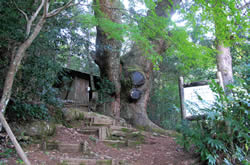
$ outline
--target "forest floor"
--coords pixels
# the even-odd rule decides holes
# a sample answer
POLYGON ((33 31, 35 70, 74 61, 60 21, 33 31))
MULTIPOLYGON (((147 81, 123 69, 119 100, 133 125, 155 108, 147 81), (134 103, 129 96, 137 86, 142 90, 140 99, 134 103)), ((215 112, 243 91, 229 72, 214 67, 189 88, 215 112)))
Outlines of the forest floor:
MULTIPOLYGON (((100 141, 95 141, 91 139, 89 135, 80 134, 73 128, 67 128, 63 126, 58 126, 56 133, 50 140, 56 140, 64 143, 77 144, 84 141, 88 143, 89 155, 84 155, 84 158, 94 159, 110 159, 119 161, 121 162, 117 164, 132 165, 186 165, 197 164, 197 155, 184 151, 183 148, 176 144, 174 137, 162 135, 154 133, 144 132, 144 143, 132 146, 122 147, 107 145, 100 141)), ((63 153, 56 150, 46 151, 42 150, 40 144, 30 144, 23 148, 27 154, 30 161, 32 165, 57 165, 62 164, 62 158, 78 158, 83 157, 81 153, 63 153)), ((11 152, 6 154, 0 154, 0 164, 9 164, 7 165, 23 164, 17 155, 17 154, 11 152)), ((7 145, 2 141, 0 144, 0 152, 4 147, 8 147, 9 149, 14 151, 13 145, 7 145)), ((5 141, 9 141, 6 138, 5 141)))

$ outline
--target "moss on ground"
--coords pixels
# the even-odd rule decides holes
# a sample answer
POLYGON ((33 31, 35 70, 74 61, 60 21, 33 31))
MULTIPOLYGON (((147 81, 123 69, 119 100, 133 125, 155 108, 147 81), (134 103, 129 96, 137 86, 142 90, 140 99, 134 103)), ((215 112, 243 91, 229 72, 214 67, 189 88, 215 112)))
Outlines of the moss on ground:
POLYGON ((97 160, 96 165, 112 165, 112 160, 97 160))

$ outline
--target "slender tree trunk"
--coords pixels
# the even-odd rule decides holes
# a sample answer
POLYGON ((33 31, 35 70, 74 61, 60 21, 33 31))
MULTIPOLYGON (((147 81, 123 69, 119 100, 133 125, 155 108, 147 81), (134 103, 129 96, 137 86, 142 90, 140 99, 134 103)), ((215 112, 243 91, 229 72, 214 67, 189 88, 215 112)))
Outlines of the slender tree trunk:
MULTIPOLYGON (((232 84, 234 80, 233 78, 232 63, 232 59, 229 47, 225 47, 224 44, 220 43, 217 46, 217 52, 218 50, 217 59, 217 70, 221 72, 224 89, 226 94, 228 95, 232 92, 227 88, 227 85, 232 84)), ((227 132, 228 136, 232 136, 232 128, 229 123, 230 122, 226 122, 226 124, 227 132)), ((230 147, 232 151, 236 150, 234 148, 233 141, 230 141, 230 147)))
POLYGON ((233 78, 232 63, 232 59, 229 47, 226 47, 221 43, 217 45, 217 52, 218 50, 217 59, 217 68, 222 74, 223 83, 224 87, 225 87, 230 84, 233 83, 233 78))
MULTIPOLYGON (((48 13, 49 9, 49 0, 42 0, 40 5, 37 9, 35 13, 32 15, 30 19, 29 20, 27 14, 23 11, 21 9, 17 8, 25 17, 27 22, 26 33, 27 38, 17 49, 17 51, 13 51, 11 62, 8 70, 3 89, 3 92, 0 103, 1 106, 0 111, 4 115, 6 108, 10 98, 13 84, 15 76, 19 68, 25 52, 30 46, 36 37, 37 37, 41 30, 47 18, 53 17, 59 13, 63 10, 71 6, 73 1, 74 0, 70 0, 67 4, 48 13), (39 20, 36 24, 31 34, 29 34, 31 31, 31 27, 27 27, 29 26, 27 25, 32 26, 33 21, 36 19, 42 8, 44 9, 42 15, 39 20)), ((1 123, 0 122, 0 132, 2 128, 1 123)))
MULTIPOLYGON (((102 78, 106 78, 114 84, 115 88, 115 92, 111 95, 112 99, 111 103, 107 103, 108 111, 106 112, 107 114, 116 117, 114 118, 119 118, 120 116, 120 92, 121 88, 120 81, 120 52, 122 44, 121 41, 117 40, 113 38, 109 38, 108 34, 104 32, 102 28, 99 26, 97 26, 96 49, 96 63, 99 65, 102 78)), ((97 19, 99 20, 104 19, 104 18, 109 19, 113 22, 118 23, 120 23, 121 17, 118 10, 114 10, 113 8, 115 8, 120 4, 119 0, 101 0, 97 1, 94 2, 97 6, 95 9, 95 14, 97 19)))
POLYGON ((3 92, 0 104, 2 105, 1 110, 2 113, 4 114, 11 95, 11 92, 14 80, 16 73, 18 70, 22 60, 24 56, 24 53, 29 46, 30 46, 33 41, 37 36, 42 28, 44 23, 45 23, 45 19, 43 18, 41 18, 38 23, 30 37, 24 42, 20 45, 16 53, 15 53, 13 61, 11 61, 9 69, 7 73, 7 74, 4 85, 3 92))
MULTIPOLYGON (((4 117, 3 113, 0 112, 0 120, 4 127, 11 140, 15 147, 18 154, 24 162, 27 165, 31 165, 31 164, 28 159, 26 155, 19 144, 10 128, 7 122, 4 117)), ((0 107, 1 109, 1 105, 0 103, 0 107)))
POLYGON ((18 47, 16 53, 14 50, 12 57, 10 65, 5 81, 3 89, 3 93, 1 98, 0 107, 0 133, 3 125, 5 129, 15 147, 17 152, 22 159, 26 165, 30 165, 30 163, 22 149, 16 139, 14 135, 4 117, 4 114, 9 101, 10 100, 12 88, 15 76, 21 64, 21 62, 25 54, 25 52, 30 46, 36 37, 37 37, 41 30, 46 20, 46 18, 52 17, 56 15, 66 8, 71 6, 71 4, 73 0, 69 1, 67 4, 48 13, 49 9, 49 0, 42 0, 40 5, 30 19, 28 19, 28 17, 26 13, 17 7, 18 10, 24 15, 27 22, 27 25, 31 26, 26 28, 26 33, 27 39, 18 47), (39 20, 36 24, 31 34, 29 34, 33 21, 36 19, 42 8, 44 9, 42 15, 39 20))
POLYGON ((2 105, 1 110, 2 113, 5 113, 5 110, 10 98, 13 84, 16 73, 18 70, 22 60, 24 56, 24 53, 26 50, 31 44, 35 38, 36 38, 40 31, 42 27, 45 22, 45 19, 41 18, 34 31, 30 37, 23 43, 20 45, 15 55, 13 55, 14 57, 13 61, 11 61, 9 69, 7 73, 7 74, 4 85, 3 92, 0 105, 1 104, 2 105))
POLYGON ((38 23, 30 37, 23 43, 20 45, 15 55, 14 54, 14 59, 11 61, 9 69, 7 73, 7 74, 4 85, 2 99, 1 97, 0 110, 0 132, 1 130, 3 125, 5 129, 12 141, 19 155, 25 163, 25 164, 30 165, 30 163, 22 149, 18 143, 16 139, 9 126, 4 117, 4 113, 5 111, 10 98, 13 84, 15 76, 18 70, 22 60, 24 56, 24 54, 26 50, 37 36, 42 28, 44 23, 45 23, 45 19, 43 18, 41 18, 38 23))
MULTIPOLYGON (((217 47, 217 51, 218 51, 216 59, 217 61, 217 70, 221 72, 223 81, 223 84, 225 88, 226 93, 228 93, 229 92, 226 86, 232 83, 233 83, 233 78, 232 63, 232 59, 230 51, 230 47, 223 42, 223 37, 221 40, 220 37, 223 36, 225 32, 226 35, 229 30, 224 24, 221 24, 220 20, 216 19, 214 21, 215 27, 215 31, 217 47)), ((224 18, 221 18, 227 20, 227 16, 220 10, 217 9, 219 8, 215 8, 214 11, 214 15, 219 15, 224 18)), ((218 7, 223 8, 223 5, 225 5, 221 2, 217 3, 216 1, 215 5, 218 7)), ((230 38, 230 36, 226 36, 226 40, 228 38, 230 38)))

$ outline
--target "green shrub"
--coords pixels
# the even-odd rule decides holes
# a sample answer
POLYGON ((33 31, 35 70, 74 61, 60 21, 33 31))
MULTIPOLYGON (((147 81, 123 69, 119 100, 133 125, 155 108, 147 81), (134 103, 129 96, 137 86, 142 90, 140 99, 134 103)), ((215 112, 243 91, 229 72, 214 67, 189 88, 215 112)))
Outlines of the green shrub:
POLYGON ((49 113, 47 107, 43 104, 30 104, 23 102, 19 102, 19 100, 18 100, 16 101, 15 101, 13 106, 11 106, 11 111, 8 111, 8 117, 11 117, 13 121, 14 120, 26 120, 35 119, 48 120, 49 118, 49 113))
POLYGON ((249 154, 249 126, 250 122, 249 109, 249 97, 248 92, 243 86, 245 85, 237 86, 229 86, 228 89, 232 92, 229 94, 225 94, 221 87, 217 84, 214 81, 211 85, 211 89, 217 93, 216 102, 211 109, 206 109, 207 113, 207 117, 205 121, 193 122, 183 121, 181 129, 180 129, 185 136, 179 137, 178 142, 188 148, 191 146, 195 146, 196 152, 200 153, 202 160, 207 161, 207 163, 212 165, 217 164, 247 164, 246 155, 249 154))
POLYGON ((56 60, 51 58, 51 55, 42 55, 40 56, 34 55, 27 57, 23 62, 24 64, 17 73, 17 75, 14 84, 11 101, 6 112, 9 120, 27 120, 36 119, 49 120, 49 114, 48 105, 52 105, 58 107, 60 107, 62 104, 58 98, 59 90, 53 86, 53 85, 59 81, 58 76, 59 73, 62 72, 62 68, 56 60))
POLYGON ((98 103, 102 104, 108 102, 112 102, 112 100, 113 100, 111 96, 115 93, 115 86, 111 81, 106 78, 103 79, 99 82, 97 84, 99 88, 98 91, 98 103))

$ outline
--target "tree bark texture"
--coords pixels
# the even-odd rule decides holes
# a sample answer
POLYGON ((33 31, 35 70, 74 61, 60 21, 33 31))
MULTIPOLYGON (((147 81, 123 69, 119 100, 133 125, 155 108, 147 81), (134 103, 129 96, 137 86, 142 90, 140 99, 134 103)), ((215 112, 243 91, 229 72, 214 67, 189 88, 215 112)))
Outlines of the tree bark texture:
POLYGON ((218 44, 217 47, 218 54, 217 55, 217 68, 222 74, 223 83, 224 87, 225 87, 230 84, 233 83, 233 78, 232 63, 232 59, 229 47, 226 47, 222 44, 218 44))
POLYGON ((152 81, 153 65, 150 60, 148 60, 141 49, 135 46, 132 49, 129 53, 122 58, 122 64, 123 62, 122 69, 123 74, 122 87, 121 96, 122 100, 121 109, 121 117, 122 117, 133 125, 136 126, 141 126, 145 128, 154 129, 160 129, 159 127, 149 120, 147 113, 147 104, 149 100, 150 96, 150 93, 152 85, 152 81), (133 71, 138 71, 143 74, 145 79, 145 83, 142 85, 136 88, 142 92, 140 99, 132 102, 128 93, 133 86, 132 86, 126 82, 131 81, 126 78, 130 78, 133 71))
MULTIPOLYGON (((228 40, 227 39, 231 37, 227 34, 230 31, 228 28, 224 28, 227 26, 223 24, 222 25, 219 19, 215 19, 214 21, 215 27, 215 31, 217 47, 217 51, 218 51, 216 59, 217 61, 217 71, 221 72, 223 81, 223 83, 226 93, 230 92, 227 89, 226 85, 233 83, 233 78, 232 63, 232 59, 229 45, 226 45, 226 42, 222 40, 224 39, 228 40), (226 36, 222 36, 226 34, 226 36)), ((225 19, 226 21, 227 17, 223 12, 224 11, 215 9, 214 11, 214 15, 220 15, 222 20, 225 19)), ((216 3, 217 6, 218 4, 218 7, 223 8, 223 4, 221 1, 220 3, 216 3)))
MULTIPOLYGON (((153 65, 151 61, 147 59, 142 50, 142 49, 135 45, 134 45, 131 51, 126 55, 122 58, 123 68, 123 80, 122 84, 123 84, 121 93, 122 97, 121 117, 125 118, 128 121, 135 126, 141 126, 147 128, 151 130, 156 129, 161 129, 148 118, 147 110, 148 104, 150 97, 151 90, 153 83, 153 65), (141 87, 137 87, 142 93, 139 100, 131 102, 128 98, 126 83, 127 81, 126 79, 131 71, 137 71, 143 73, 145 78, 145 82, 141 87)), ((160 17, 170 17, 174 12, 174 7, 181 1, 177 0, 171 1, 167 0, 163 0, 158 2, 155 9, 156 14, 160 17)), ((166 50, 166 43, 162 38, 150 41, 155 46, 154 49, 158 54, 163 54, 166 50)), ((149 16, 152 13, 148 13, 149 16)))
MULTIPOLYGON (((118 118, 120 117, 120 92, 121 88, 120 81, 120 52, 122 44, 121 41, 117 40, 113 38, 109 38, 109 35, 105 32, 103 30, 100 26, 97 26, 96 49, 96 53, 95 62, 97 63, 100 68, 101 76, 102 78, 106 78, 114 84, 115 88, 115 93, 110 97, 112 97, 112 101, 106 105, 108 108, 107 114, 115 117, 118 118)), ((97 19, 102 19, 104 18, 109 19, 113 22, 118 23, 120 23, 121 17, 122 16, 118 13, 120 12, 116 10, 115 9, 120 2, 119 0, 100 0, 98 1, 96 0, 95 3, 97 7, 95 10, 95 14, 97 19), (101 12, 103 14, 100 14, 100 10, 101 12)))
MULTIPOLYGON (((96 111, 97 102, 98 98, 98 94, 97 93, 94 81, 93 70, 94 67, 92 63, 93 60, 92 60, 89 48, 89 42, 87 42, 85 46, 87 48, 88 56, 87 54, 89 69, 89 73, 90 79, 89 77, 90 83, 91 91, 88 92, 91 92, 92 96, 92 97, 89 101, 89 106, 88 104, 89 111, 91 110, 96 111)), ((88 41, 90 41, 90 36, 88 31, 87 36, 88 41)))

